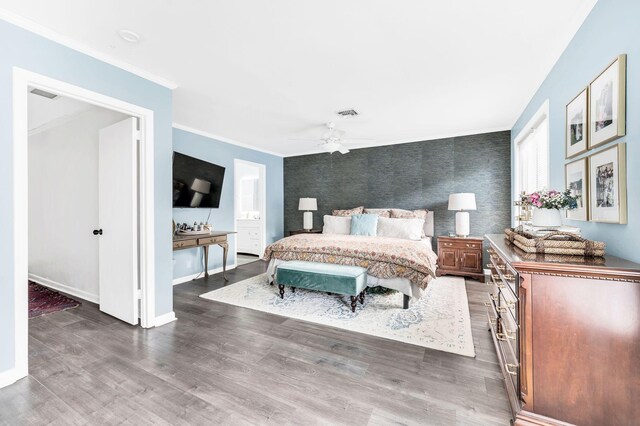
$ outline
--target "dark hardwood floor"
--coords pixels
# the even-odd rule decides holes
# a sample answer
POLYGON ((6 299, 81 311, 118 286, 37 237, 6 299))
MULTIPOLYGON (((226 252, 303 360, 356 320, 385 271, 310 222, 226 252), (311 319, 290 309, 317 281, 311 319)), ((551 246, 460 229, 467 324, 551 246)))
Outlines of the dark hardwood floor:
MULTIPOLYGON (((279 424, 338 424, 509 425, 509 410, 499 368, 487 328, 484 305, 485 286, 475 281, 467 280, 474 341, 477 355, 474 359, 209 301, 197 297, 224 284, 220 274, 174 287, 174 302, 177 321, 159 328, 146 330, 125 324, 99 312, 95 305, 85 302, 79 308, 33 319, 29 323, 30 375, 12 386, 0 390, 0 424, 279 424)), ((264 262, 254 262, 228 272, 231 283, 259 274, 265 267, 264 262)))

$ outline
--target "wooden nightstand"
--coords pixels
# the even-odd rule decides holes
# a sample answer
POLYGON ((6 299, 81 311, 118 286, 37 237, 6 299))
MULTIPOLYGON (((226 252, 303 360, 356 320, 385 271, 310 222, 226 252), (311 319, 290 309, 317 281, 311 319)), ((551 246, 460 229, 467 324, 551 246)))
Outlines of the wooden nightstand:
POLYGON ((438 265, 437 276, 448 275, 453 275, 473 278, 484 282, 485 279, 482 260, 483 260, 483 239, 474 237, 447 237, 441 236, 437 238, 438 254, 438 265))
POLYGON ((289 236, 300 234, 321 234, 323 230, 319 229, 315 229, 309 230, 299 229, 301 230, 290 230, 289 232, 289 236))

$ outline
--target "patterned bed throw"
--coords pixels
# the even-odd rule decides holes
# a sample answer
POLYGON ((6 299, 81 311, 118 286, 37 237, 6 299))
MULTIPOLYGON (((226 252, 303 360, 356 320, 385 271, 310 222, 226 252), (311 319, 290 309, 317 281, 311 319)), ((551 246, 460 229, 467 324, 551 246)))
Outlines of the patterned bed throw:
POLYGON ((298 234, 280 240, 268 246, 265 251, 264 260, 278 259, 287 261, 296 260, 357 266, 368 269, 368 274, 380 278, 389 278, 400 277, 405 278, 425 289, 429 281, 434 278, 437 262, 437 256, 426 242, 392 238, 342 235, 310 234, 298 234))

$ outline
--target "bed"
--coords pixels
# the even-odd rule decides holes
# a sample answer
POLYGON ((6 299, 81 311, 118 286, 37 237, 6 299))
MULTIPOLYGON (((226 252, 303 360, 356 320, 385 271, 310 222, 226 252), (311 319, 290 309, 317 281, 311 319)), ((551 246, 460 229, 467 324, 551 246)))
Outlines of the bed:
POLYGON ((357 266, 367 268, 367 283, 369 287, 380 286, 396 290, 411 298, 420 298, 423 291, 434 277, 437 266, 437 256, 433 251, 431 241, 433 234, 433 212, 429 212, 424 225, 425 237, 420 240, 410 240, 395 238, 326 234, 300 234, 284 238, 268 246, 265 251, 264 260, 269 262, 267 273, 271 280, 277 266, 284 262, 296 260, 357 266))

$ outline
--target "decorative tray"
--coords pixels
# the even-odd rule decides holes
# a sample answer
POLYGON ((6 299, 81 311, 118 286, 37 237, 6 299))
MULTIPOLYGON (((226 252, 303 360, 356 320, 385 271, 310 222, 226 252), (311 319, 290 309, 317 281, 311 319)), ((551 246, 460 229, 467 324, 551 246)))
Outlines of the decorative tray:
POLYGON ((507 228, 505 231, 505 238, 511 242, 517 247, 527 253, 551 254, 580 256, 591 257, 601 257, 605 255, 605 243, 585 239, 572 233, 562 232, 553 232, 543 237, 535 237, 528 233, 507 228))

